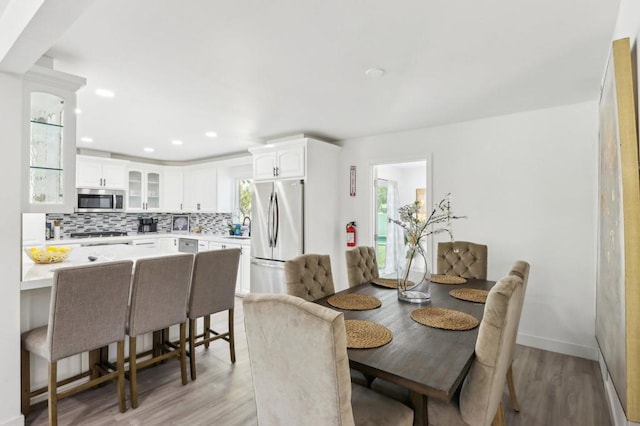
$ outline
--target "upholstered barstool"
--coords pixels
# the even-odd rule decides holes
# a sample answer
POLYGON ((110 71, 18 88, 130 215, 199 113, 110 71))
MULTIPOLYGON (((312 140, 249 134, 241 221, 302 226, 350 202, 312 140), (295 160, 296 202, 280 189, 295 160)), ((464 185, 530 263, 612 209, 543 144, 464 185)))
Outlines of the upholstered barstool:
POLYGON ((196 380, 195 347, 202 345, 208 347, 210 342, 221 338, 230 344, 230 357, 233 364, 236 360, 235 354, 234 321, 235 291, 241 249, 226 249, 201 252, 195 256, 194 267, 188 305, 189 333, 189 346, 190 370, 192 380, 196 380), (220 333, 211 329, 210 322, 210 315, 228 310, 228 332, 220 333), (199 317, 204 317, 204 329, 202 334, 196 334, 196 322, 199 317))
POLYGON ((358 246, 353 249, 345 251, 345 255, 349 287, 353 287, 371 281, 371 280, 379 277, 379 272, 376 257, 376 253, 374 247, 362 246, 358 246))
POLYGON ((335 293, 334 285, 332 276, 330 256, 317 254, 306 254, 285 262, 284 268, 287 285, 287 294, 299 297, 309 301, 312 301, 335 293))
MULTIPOLYGON (((129 376, 132 408, 138 408, 137 370, 172 357, 178 358, 180 362, 182 384, 187 385, 186 358, 186 330, 188 294, 193 267, 193 254, 179 254, 153 258, 141 259, 137 261, 133 279, 127 333, 129 337, 129 376), (136 346, 138 336, 155 331, 165 329, 178 323, 180 332, 179 344, 174 347, 165 344, 163 352, 143 361, 139 361, 136 346)), ((141 353, 140 357, 150 355, 152 351, 141 353)))
POLYGON ((24 415, 28 415, 31 397, 44 393, 48 390, 49 424, 57 425, 57 400, 113 379, 117 380, 117 392, 120 412, 124 412, 126 408, 124 386, 124 350, 125 328, 133 262, 129 261, 119 261, 55 269, 51 293, 49 319, 48 325, 25 332, 21 337, 21 367, 22 411, 24 415), (117 341, 117 360, 114 371, 110 372, 102 366, 90 365, 91 370, 57 383, 57 362, 64 358, 103 347, 117 341), (34 391, 30 390, 30 352, 47 360, 49 364, 48 387, 34 391), (91 375, 90 380, 72 388, 59 393, 58 385, 66 384, 91 375), (96 374, 99 367, 103 375, 96 374))
MULTIPOLYGON (((530 267, 528 263, 524 261, 516 261, 510 271, 508 275, 520 277, 523 281, 523 290, 521 296, 523 300, 520 306, 520 310, 522 310, 523 303, 526 292, 530 267)), ((516 340, 514 339, 511 351, 511 360, 507 374, 507 382, 509 393, 514 410, 520 412, 520 405, 517 398, 513 376, 513 360, 515 353, 516 340)), ((519 324, 519 320, 521 316, 521 311, 518 315, 518 322, 516 328, 517 331, 519 324)))
POLYGON ((442 274, 458 276, 468 278, 487 279, 487 246, 470 242, 462 241, 456 241, 454 242, 444 242, 438 243, 437 268, 437 273, 442 274))
POLYGON ((243 301, 245 325, 256 403, 258 424, 265 425, 408 425, 413 425, 413 411, 408 407, 361 386, 350 383, 345 323, 343 313, 289 295, 273 294, 249 294, 243 301))

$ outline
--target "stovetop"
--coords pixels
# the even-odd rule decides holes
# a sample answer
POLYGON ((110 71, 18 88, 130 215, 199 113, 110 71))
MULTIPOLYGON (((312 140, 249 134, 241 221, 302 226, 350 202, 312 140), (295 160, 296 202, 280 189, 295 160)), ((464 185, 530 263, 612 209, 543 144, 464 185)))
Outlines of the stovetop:
POLYGON ((128 235, 126 231, 96 231, 92 232, 85 232, 71 233, 70 236, 72 238, 81 238, 104 237, 126 236, 128 235))

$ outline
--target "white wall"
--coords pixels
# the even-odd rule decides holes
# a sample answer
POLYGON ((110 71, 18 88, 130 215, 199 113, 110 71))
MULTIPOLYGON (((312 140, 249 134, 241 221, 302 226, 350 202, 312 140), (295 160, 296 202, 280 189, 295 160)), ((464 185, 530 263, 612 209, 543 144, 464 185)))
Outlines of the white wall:
POLYGON ((3 278, 0 284, 0 339, 9 350, 4 350, 0 364, 0 425, 21 425, 25 422, 20 412, 20 362, 19 358, 20 352, 20 319, 19 315, 20 297, 20 267, 21 261, 20 244, 20 192, 15 188, 20 188, 20 173, 21 156, 19 147, 21 142, 22 83, 20 79, 0 72, 0 115, 1 119, 0 138, 3 154, 0 160, 0 181, 12 184, 6 185, 2 197, 2 209, 0 209, 0 221, 3 227, 0 248, 0 268, 3 278))
MULTIPOLYGON (((355 219, 358 223, 359 244, 372 244, 370 211, 372 188, 371 164, 432 157, 433 198, 437 201, 448 192, 453 193, 455 213, 467 215, 469 219, 455 222, 454 229, 456 239, 480 242, 489 245, 488 279, 495 280, 506 274, 514 260, 523 259, 531 264, 531 274, 517 340, 524 344, 597 360, 594 332, 595 310, 595 290, 597 142, 598 111, 596 101, 425 129, 395 133, 343 141, 340 194, 342 201, 341 218, 344 223, 355 219), (348 196, 348 171, 351 164, 358 168, 357 197, 348 196)), ((337 267, 336 288, 347 282, 344 268, 337 267)))

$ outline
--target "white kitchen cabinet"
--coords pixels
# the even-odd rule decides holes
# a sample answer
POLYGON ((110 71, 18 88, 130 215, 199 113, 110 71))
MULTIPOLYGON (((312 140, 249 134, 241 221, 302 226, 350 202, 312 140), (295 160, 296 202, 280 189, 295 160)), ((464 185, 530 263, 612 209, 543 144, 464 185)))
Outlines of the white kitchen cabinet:
POLYGON ((183 170, 183 210, 193 212, 216 212, 217 202, 217 186, 216 182, 217 178, 216 169, 210 166, 204 167, 188 167, 183 170))
POLYGON ((76 202, 75 180, 76 132, 76 91, 86 84, 86 79, 36 65, 24 74, 23 94, 24 98, 22 114, 23 118, 22 169, 22 213, 72 213, 76 202))
POLYGON ((181 167, 164 167, 163 172, 162 201, 163 210, 170 212, 183 212, 183 190, 184 186, 183 181, 183 172, 181 167))
POLYGON ((305 139, 283 142, 276 145, 268 145, 263 147, 253 148, 249 150, 253 155, 253 176, 255 181, 266 180, 296 178, 304 178, 305 174, 305 139))
POLYGON ((156 239, 156 247, 169 252, 178 252, 178 238, 172 237, 161 237, 156 239))
POLYGON ((79 155, 76 158, 76 188, 85 188, 126 189, 126 181, 127 161, 79 155))
POLYGON ((128 171, 127 211, 159 211, 161 208, 161 168, 138 163, 130 163, 128 171))
POLYGON ((229 243, 209 242, 209 250, 215 250, 235 248, 239 248, 241 252, 238 269, 238 273, 236 283, 236 294, 243 295, 250 293, 250 246, 238 244, 229 243))

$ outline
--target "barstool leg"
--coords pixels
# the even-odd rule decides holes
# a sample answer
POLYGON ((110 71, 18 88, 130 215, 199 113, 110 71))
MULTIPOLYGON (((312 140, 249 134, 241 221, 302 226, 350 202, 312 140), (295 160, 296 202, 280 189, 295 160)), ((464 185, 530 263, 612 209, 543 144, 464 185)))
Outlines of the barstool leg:
POLYGON ((211 325, 210 324, 210 315, 205 315, 204 318, 204 334, 205 348, 209 348, 210 342, 209 343, 211 325))
POLYGON ((136 337, 130 335, 129 342, 129 366, 131 403, 131 407, 134 409, 138 407, 137 381, 136 350, 136 337))
POLYGON ((21 347, 21 411, 25 417, 29 414, 30 404, 30 353, 23 347, 21 347))
POLYGON ((122 414, 126 411, 125 390, 124 360, 124 341, 118 341, 117 344, 117 393, 119 404, 119 409, 122 414))
POLYGON ((49 372, 48 395, 48 412, 49 422, 50 426, 57 426, 57 361, 49 361, 49 372))
MULTIPOLYGON (((186 354, 186 321, 181 323, 180 324, 180 360, 181 368, 182 384, 186 385, 188 381, 187 377, 186 354)), ((193 357, 193 354, 190 355, 193 357)))
POLYGON ((236 362, 235 349, 234 325, 234 308, 229 309, 228 322, 229 338, 230 350, 231 362, 234 363, 236 362))
POLYGON ((195 345, 196 323, 196 319, 189 319, 189 349, 190 369, 191 379, 195 381, 196 379, 196 374, 195 351, 195 345))

